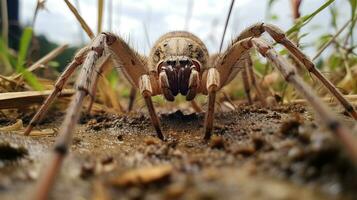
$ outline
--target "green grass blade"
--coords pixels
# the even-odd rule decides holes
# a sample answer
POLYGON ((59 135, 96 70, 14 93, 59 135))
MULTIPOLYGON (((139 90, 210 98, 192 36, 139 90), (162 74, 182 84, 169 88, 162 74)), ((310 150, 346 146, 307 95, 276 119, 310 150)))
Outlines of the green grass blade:
POLYGON ((289 36, 293 33, 298 31, 304 26, 314 17, 326 8, 336 0, 329 0, 325 3, 315 11, 312 13, 304 16, 300 18, 297 21, 294 26, 289 29, 286 33, 289 36))
POLYGON ((32 28, 26 27, 23 31, 20 41, 20 43, 18 55, 16 67, 16 72, 22 74, 26 81, 33 89, 37 90, 41 90, 45 89, 43 87, 34 75, 30 72, 26 70, 24 66, 26 61, 26 58, 30 44, 31 44, 32 34, 33 33, 32 28))
POLYGON ((3 72, 7 72, 5 73, 11 72, 13 67, 12 66, 10 60, 10 55, 8 51, 8 49, 3 39, 1 37, 0 39, 0 59, 2 62, 5 68, 3 72))

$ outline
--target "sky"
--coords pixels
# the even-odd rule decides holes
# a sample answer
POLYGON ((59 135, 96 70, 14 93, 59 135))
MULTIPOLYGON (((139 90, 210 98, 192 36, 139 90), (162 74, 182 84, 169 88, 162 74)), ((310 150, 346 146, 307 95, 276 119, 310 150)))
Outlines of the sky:
MULTIPOLYGON (((218 51, 225 20, 231 0, 135 0, 112 0, 112 7, 110 7, 110 0, 105 0, 104 17, 104 25, 103 30, 113 32, 125 38, 132 47, 143 53, 148 54, 152 44, 163 34, 175 30, 187 30, 195 34, 202 39, 212 53, 218 51), (187 12, 190 2, 192 3, 192 16, 186 25, 186 20, 187 12), (108 22, 110 10, 112 9, 113 14, 111 26, 108 22), (147 31, 147 37, 145 33, 145 28, 147 31)), ((63 0, 47 0, 45 10, 41 10, 38 16, 34 29, 37 34, 43 34, 53 41, 62 44, 79 45, 89 41, 88 37, 84 34, 75 18, 66 5, 63 0)), ((257 22, 271 22, 285 30, 289 29, 292 25, 292 21, 290 5, 290 0, 277 0, 271 11, 272 14, 277 16, 277 20, 266 20, 266 14, 267 0, 237 0, 233 8, 232 17, 227 30, 224 46, 240 32, 246 27, 257 22)), ((301 32, 309 34, 301 40, 301 44, 315 42, 322 33, 331 32, 335 32, 329 27, 330 19, 328 8, 312 20, 301 32)), ((94 32, 97 30, 97 0, 78 0, 80 13, 87 22, 94 32)), ((20 20, 23 25, 30 24, 36 4, 37 0, 20 0, 20 20)), ((336 0, 335 4, 340 10, 338 20, 339 24, 345 23, 350 16, 348 4, 348 0, 336 0)), ((303 0, 301 11, 302 15, 310 14, 325 2, 325 0, 303 0)), ((76 5, 74 0, 70 1, 76 5)))

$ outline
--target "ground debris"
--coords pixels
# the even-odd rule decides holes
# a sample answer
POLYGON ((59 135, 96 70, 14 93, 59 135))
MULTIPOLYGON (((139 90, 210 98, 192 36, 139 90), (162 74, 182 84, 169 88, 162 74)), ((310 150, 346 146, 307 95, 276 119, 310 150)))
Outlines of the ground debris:
POLYGON ((111 181, 110 182, 112 185, 121 187, 130 186, 136 186, 145 185, 161 181, 166 180, 169 178, 173 171, 173 167, 171 165, 163 164, 165 165, 160 165, 149 167, 145 167, 127 171, 111 181))
POLYGON ((5 161, 16 161, 25 157, 28 155, 28 150, 24 147, 8 143, 9 142, 1 142, 0 145, 0 160, 5 161))

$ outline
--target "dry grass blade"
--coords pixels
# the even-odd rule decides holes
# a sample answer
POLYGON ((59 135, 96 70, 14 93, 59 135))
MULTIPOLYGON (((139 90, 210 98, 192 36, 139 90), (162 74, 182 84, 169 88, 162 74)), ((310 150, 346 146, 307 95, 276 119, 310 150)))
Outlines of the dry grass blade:
MULTIPOLYGON (((356 102, 355 104, 357 104, 357 99, 357 95, 344 95, 344 99, 345 98, 349 101, 353 103, 354 102, 356 102)), ((338 102, 334 101, 335 100, 328 97, 324 97, 326 98, 322 98, 323 101, 327 103, 338 104, 338 102)), ((304 99, 294 99, 296 100, 292 100, 291 103, 299 103, 304 104, 309 103, 304 99)))
MULTIPOLYGON (((46 64, 62 53, 68 46, 67 44, 63 45, 62 45, 53 50, 49 53, 36 62, 28 68, 27 67, 27 71, 31 72, 46 64)), ((12 80, 20 78, 22 75, 22 73, 18 74, 17 74, 11 77, 12 80)))
POLYGON ((88 25, 81 16, 77 10, 68 0, 64 0, 67 5, 73 14, 75 15, 76 19, 77 19, 84 30, 91 39, 94 38, 94 34, 93 32, 88 25))
POLYGON ((2 0, 1 5, 2 17, 1 15, 2 19, 2 37, 4 42, 7 48, 8 42, 8 33, 9 29, 7 28, 9 28, 8 15, 7 4, 7 0, 2 0))
MULTIPOLYGON (((0 109, 4 109, 19 108, 27 107, 33 104, 38 103, 42 103, 45 97, 46 97, 53 91, 51 90, 47 90, 43 91, 34 91, 16 92, 2 93, 0 97, 0 109)), ((73 95, 74 91, 75 90, 69 89, 64 89, 59 96, 62 97, 67 97, 73 95)))
POLYGON ((32 25, 32 29, 35 25, 35 23, 37 18, 38 12, 39 10, 44 8, 46 0, 37 0, 37 3, 35 11, 33 16, 32 25))
POLYGON ((326 48, 334 41, 335 41, 336 38, 346 29, 351 22, 352 22, 352 24, 356 21, 357 17, 353 18, 355 19, 349 20, 339 29, 339 30, 334 36, 319 49, 318 53, 314 56, 312 60, 313 60, 313 61, 317 59, 326 48))
POLYGON ((98 16, 97 21, 98 19, 97 24, 97 32, 98 34, 102 32, 102 28, 103 16, 103 12, 104 0, 98 0, 98 16))
POLYGON ((235 0, 232 0, 230 6, 228 14, 226 20, 224 29, 223 34, 221 40, 219 52, 223 51, 222 50, 224 40, 226 32, 230 18, 234 3, 235 0))

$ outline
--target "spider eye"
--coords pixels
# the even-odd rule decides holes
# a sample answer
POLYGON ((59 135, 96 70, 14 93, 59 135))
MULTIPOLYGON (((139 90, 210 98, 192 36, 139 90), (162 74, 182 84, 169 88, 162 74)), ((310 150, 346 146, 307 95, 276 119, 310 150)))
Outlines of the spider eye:
POLYGON ((189 61, 187 60, 180 60, 179 62, 180 66, 185 66, 189 64, 189 61))

